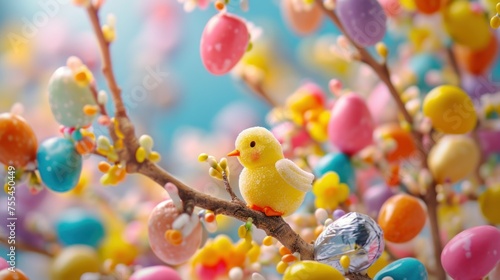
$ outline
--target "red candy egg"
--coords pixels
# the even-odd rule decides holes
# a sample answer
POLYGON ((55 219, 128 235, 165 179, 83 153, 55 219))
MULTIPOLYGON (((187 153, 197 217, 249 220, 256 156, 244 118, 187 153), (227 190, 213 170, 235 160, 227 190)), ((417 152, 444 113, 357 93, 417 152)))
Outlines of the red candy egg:
POLYGON ((478 50, 473 50, 467 47, 456 44, 455 43, 454 48, 458 64, 470 73, 472 74, 479 75, 485 72, 491 65, 494 61, 497 55, 498 44, 495 36, 492 34, 490 40, 488 44, 485 48, 478 50))
POLYGON ((250 36, 245 22, 236 16, 226 13, 219 13, 210 19, 206 25, 201 38, 200 50, 202 61, 206 69, 211 73, 217 75, 222 75, 228 72, 237 64, 244 54, 248 45, 250 36))
POLYGON ((200 223, 197 224, 191 233, 187 236, 183 236, 181 244, 175 245, 166 240, 165 235, 166 231, 172 229, 172 225, 178 216, 180 214, 170 199, 157 205, 153 210, 150 215, 148 223, 148 233, 150 245, 156 256, 164 262, 171 265, 178 265, 187 261, 194 254, 201 244, 202 234, 202 229, 200 223))
POLYGON ((12 165, 16 167, 23 167, 30 162, 34 162, 36 158, 37 146, 37 141, 36 136, 30 125, 20 116, 9 113, 0 114, 0 163, 7 165, 12 165))

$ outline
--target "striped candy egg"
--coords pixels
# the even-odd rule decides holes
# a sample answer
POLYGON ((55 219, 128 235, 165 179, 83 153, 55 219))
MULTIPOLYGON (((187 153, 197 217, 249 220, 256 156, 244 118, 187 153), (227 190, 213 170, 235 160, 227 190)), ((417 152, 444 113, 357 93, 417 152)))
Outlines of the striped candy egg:
POLYGON ((70 68, 65 66, 57 69, 53 74, 49 82, 49 101, 52 112, 57 121, 61 124, 67 127, 84 127, 92 123, 96 115, 90 116, 85 114, 83 110, 85 105, 96 105, 95 99, 88 85, 81 85, 77 83, 74 77, 74 74, 70 68))

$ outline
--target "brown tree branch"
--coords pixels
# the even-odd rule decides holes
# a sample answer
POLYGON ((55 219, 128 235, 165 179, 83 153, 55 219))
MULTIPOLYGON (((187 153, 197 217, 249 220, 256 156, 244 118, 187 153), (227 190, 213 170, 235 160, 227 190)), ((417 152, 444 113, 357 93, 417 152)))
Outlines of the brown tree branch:
MULTIPOLYGON (((43 255, 50 257, 54 257, 55 256, 54 252, 44 249, 33 246, 23 243, 19 242, 19 240, 16 240, 16 245, 15 243, 16 250, 22 250, 22 251, 35 253, 43 255)), ((8 242, 7 238, 3 236, 0 236, 0 244, 4 244, 7 248, 11 246, 8 242)))
POLYGON ((245 203, 237 197, 232 188, 229 182, 227 175, 225 171, 223 171, 222 174, 223 181, 226 191, 230 195, 231 199, 232 202, 237 203, 243 205, 245 205, 245 203))
MULTIPOLYGON (((323 4, 323 0, 316 0, 316 3, 338 28, 357 50, 360 56, 361 61, 370 66, 380 79, 387 87, 398 107, 406 122, 412 126, 412 134, 418 150, 422 157, 422 164, 424 168, 427 168, 427 160, 428 154, 423 144, 421 133, 413 129, 413 118, 406 109, 406 108, 391 80, 389 69, 385 62, 380 63, 364 48, 357 45, 346 31, 335 12, 327 9, 323 4)), ((442 246, 439 231, 439 225, 437 219, 437 195, 434 181, 428 189, 424 200, 428 209, 428 215, 431 226, 431 230, 434 247, 434 255, 437 268, 437 274, 439 279, 445 279, 446 275, 441 264, 441 257, 442 246)))

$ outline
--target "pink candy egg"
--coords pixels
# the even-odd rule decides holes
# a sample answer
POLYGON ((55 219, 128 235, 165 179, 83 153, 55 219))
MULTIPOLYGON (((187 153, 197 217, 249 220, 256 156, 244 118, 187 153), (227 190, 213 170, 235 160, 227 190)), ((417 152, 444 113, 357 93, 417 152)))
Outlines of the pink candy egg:
POLYGON ((364 47, 375 45, 378 42, 384 37, 386 30, 386 14, 377 0, 338 0, 336 9, 335 9, 346 32, 357 45, 364 47))
POLYGON ((367 146, 372 143, 372 136, 374 129, 374 124, 372 117, 364 100, 359 96, 353 93, 349 93, 340 97, 332 108, 330 120, 328 126, 328 137, 330 142, 342 152, 351 155, 356 153, 367 146))
POLYGON ((169 267, 165 266, 153 266, 144 268, 138 270, 132 274, 129 280, 160 280, 164 279, 173 280, 182 280, 178 273, 173 269, 169 267))
POLYGON ((236 16, 226 13, 219 13, 210 19, 206 25, 201 38, 200 51, 203 64, 210 73, 217 75, 221 75, 230 71, 238 62, 244 54, 248 45, 250 36, 245 22, 236 16))
POLYGON ((455 280, 470 280, 481 279, 489 273, 496 265, 500 260, 500 230, 494 227, 485 225, 471 228, 463 231, 450 240, 443 250, 441 256, 441 260, 444 270, 455 280))
POLYGON ((388 17, 395 17, 401 13, 402 9, 400 4, 398 0, 378 0, 378 1, 382 7, 385 13, 388 17))
POLYGON ((288 0, 281 0, 281 11, 284 18, 289 27, 296 33, 299 35, 306 35, 314 32, 318 29, 321 24, 323 16, 323 13, 319 6, 314 2, 309 8, 306 3, 301 5, 305 7, 301 7, 294 2, 300 3, 300 1, 288 0))
POLYGON ((158 204, 153 210, 150 215, 148 223, 148 230, 149 242, 152 249, 156 256, 164 262, 171 265, 177 265, 185 262, 194 254, 201 244, 202 234, 202 229, 199 222, 189 236, 184 236, 182 243, 178 245, 174 245, 168 242, 165 237, 165 231, 172 229, 172 224, 179 214, 172 201, 169 199, 158 204))

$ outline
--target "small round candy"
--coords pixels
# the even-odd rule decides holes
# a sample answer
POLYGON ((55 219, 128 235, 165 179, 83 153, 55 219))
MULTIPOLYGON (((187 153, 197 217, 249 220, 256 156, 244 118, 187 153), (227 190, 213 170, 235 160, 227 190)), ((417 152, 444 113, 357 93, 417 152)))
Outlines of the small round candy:
POLYGON ((476 126, 477 120, 476 112, 472 101, 468 95, 461 89, 455 86, 443 85, 435 88, 428 93, 423 102, 423 112, 425 116, 431 119, 433 127, 438 131, 449 134, 463 134, 471 131, 476 126))
POLYGON ((71 210, 64 211, 56 223, 56 233, 61 243, 65 246, 80 244, 94 247, 98 246, 104 237, 105 230, 101 220, 96 216, 83 209, 69 209, 71 210))
POLYGON ((213 17, 208 21, 202 34, 200 46, 201 57, 203 64, 208 71, 215 75, 222 75, 228 72, 235 66, 245 53, 249 42, 250 35, 245 22, 237 16, 227 13, 219 13, 213 17))
POLYGON ((479 226, 462 231, 447 243, 442 252, 441 257, 441 261, 446 273, 456 280, 475 279, 481 279, 487 275, 496 265, 500 260, 500 230, 491 226, 479 226))
POLYGON ((378 223, 383 230, 385 239, 388 241, 396 243, 403 243, 409 241, 418 235, 425 225, 426 219, 426 211, 421 201, 415 197, 405 194, 398 194, 388 199, 383 205, 379 213, 378 219, 378 223))
POLYGON ((55 258, 51 267, 51 280, 57 280, 80 279, 81 275, 88 272, 99 272, 100 268, 99 256, 98 256, 96 251, 92 248, 84 245, 74 245, 76 246, 65 247, 55 258))
POLYGON ((17 115, 9 113, 0 114, 0 163, 7 165, 12 165, 19 168, 24 167, 29 163, 35 161, 37 148, 37 138, 31 126, 27 123, 25 119, 17 115))
POLYGON ((322 22, 323 17, 323 13, 320 7, 315 3, 311 4, 311 6, 306 8, 298 9, 294 7, 296 1, 292 0, 281 0, 281 13, 289 27, 298 35, 306 35, 315 32, 320 26, 322 22))
POLYGON ((177 280, 181 280, 181 278, 179 274, 173 269, 169 267, 165 266, 153 266, 149 267, 146 267, 136 271, 130 276, 129 280, 153 280, 160 279, 177 280))
POLYGON ((426 269, 424 265, 418 260, 414 258, 403 258, 393 262, 385 267, 381 270, 375 275, 374 280, 380 280, 387 279, 384 277, 389 277, 393 279, 419 280, 428 280, 428 274, 426 269))
POLYGON ((368 216, 360 213, 351 212, 336 220, 327 226, 323 232, 319 235, 314 244, 314 254, 315 260, 334 267, 339 271, 344 271, 339 259, 344 255, 349 255, 350 261, 349 272, 357 272, 365 270, 379 258, 384 249, 384 242, 382 230, 376 222, 368 216))
POLYGON ((186 262, 194 254, 201 244, 202 234, 202 229, 200 223, 197 224, 189 236, 184 236, 180 245, 174 245, 167 241, 165 237, 165 233, 172 228, 172 224, 179 215, 178 211, 174 204, 171 200, 167 200, 158 204, 153 210, 150 215, 148 223, 148 234, 151 248, 158 258, 159 258, 164 262, 171 265, 177 265, 186 262))

